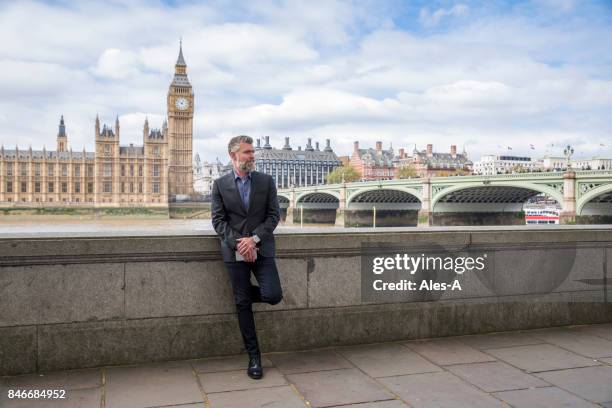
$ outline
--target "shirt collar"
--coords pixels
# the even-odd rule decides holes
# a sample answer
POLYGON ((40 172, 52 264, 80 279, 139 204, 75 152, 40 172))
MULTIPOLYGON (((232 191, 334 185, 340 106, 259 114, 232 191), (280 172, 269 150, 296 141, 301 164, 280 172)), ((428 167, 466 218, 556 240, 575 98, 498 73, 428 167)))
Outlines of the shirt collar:
POLYGON ((246 178, 246 180, 250 180, 251 178, 251 173, 250 171, 246 173, 246 177, 243 177, 245 178, 239 176, 233 168, 232 170, 234 177, 235 181, 236 179, 240 179, 244 181, 246 178))

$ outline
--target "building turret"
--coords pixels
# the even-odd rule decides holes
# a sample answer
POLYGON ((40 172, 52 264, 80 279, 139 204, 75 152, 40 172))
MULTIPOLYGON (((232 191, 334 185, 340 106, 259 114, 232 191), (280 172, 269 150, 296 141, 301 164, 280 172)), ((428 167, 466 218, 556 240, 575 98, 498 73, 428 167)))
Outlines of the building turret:
POLYGON ((149 136, 150 133, 148 119, 146 116, 143 129, 143 139, 146 140, 149 136))
POLYGON ((59 152, 63 152, 67 150, 67 136, 66 132, 64 119, 63 115, 62 115, 60 120, 58 133, 57 136, 57 151, 59 152))
POLYGON ((117 114, 115 124, 115 134, 118 140, 120 137, 120 127, 119 118, 117 114))
POLYGON ((99 117, 100 116, 96 115, 95 126, 95 137, 97 140, 100 136, 100 122, 99 117))

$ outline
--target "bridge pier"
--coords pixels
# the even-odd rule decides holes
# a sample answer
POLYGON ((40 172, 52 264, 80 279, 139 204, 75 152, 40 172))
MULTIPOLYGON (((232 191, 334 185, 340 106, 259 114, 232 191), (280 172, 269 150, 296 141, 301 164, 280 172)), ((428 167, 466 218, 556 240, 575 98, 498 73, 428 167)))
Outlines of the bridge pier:
POLYGON ((422 181, 422 195, 421 208, 418 212, 418 218, 417 227, 428 227, 433 225, 433 216, 431 204, 431 179, 432 178, 428 177, 422 181))
POLYGON ((559 217, 559 224, 576 224, 576 172, 569 170, 563 174, 563 197, 562 210, 559 217))
POLYGON ((286 209, 286 216, 284 224, 287 225, 294 225, 294 207, 291 206, 286 209))
POLYGON ((346 183, 343 183, 339 191, 339 206, 336 211, 336 215, 335 226, 344 228, 346 224, 345 225, 346 200, 347 192, 346 183))

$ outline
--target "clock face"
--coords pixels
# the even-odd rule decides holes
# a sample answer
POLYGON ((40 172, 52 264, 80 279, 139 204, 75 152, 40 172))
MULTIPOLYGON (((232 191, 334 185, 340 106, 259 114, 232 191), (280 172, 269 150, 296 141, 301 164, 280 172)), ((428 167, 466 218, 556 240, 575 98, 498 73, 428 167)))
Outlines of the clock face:
POLYGON ((189 106, 189 101, 185 98, 181 98, 183 97, 176 99, 175 104, 176 108, 180 110, 186 110, 189 106))

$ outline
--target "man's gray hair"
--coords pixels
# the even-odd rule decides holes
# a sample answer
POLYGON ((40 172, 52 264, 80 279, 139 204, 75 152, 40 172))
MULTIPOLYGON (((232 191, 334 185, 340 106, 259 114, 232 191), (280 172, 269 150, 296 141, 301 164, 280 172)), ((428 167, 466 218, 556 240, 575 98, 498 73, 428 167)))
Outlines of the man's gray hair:
POLYGON ((242 143, 253 144, 253 140, 251 137, 244 135, 234 136, 229 142, 228 145, 228 153, 235 152, 239 151, 240 143, 242 143))

